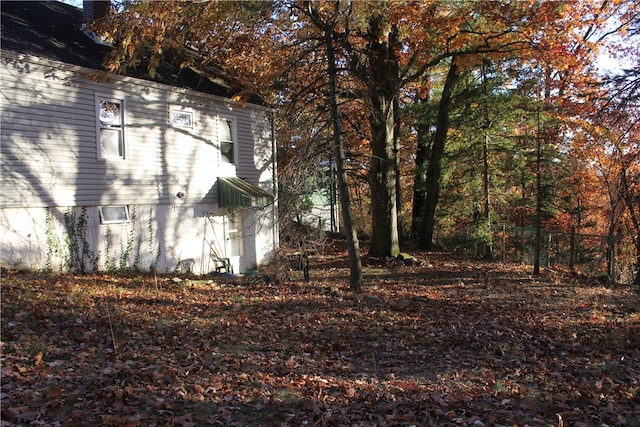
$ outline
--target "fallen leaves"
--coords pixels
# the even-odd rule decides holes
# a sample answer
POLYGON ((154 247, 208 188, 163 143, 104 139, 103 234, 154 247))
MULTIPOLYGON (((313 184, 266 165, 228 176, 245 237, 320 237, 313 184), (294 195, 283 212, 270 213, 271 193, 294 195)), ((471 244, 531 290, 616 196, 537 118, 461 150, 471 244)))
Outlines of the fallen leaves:
POLYGON ((383 266, 373 266, 366 282, 366 294, 348 293, 348 270, 334 267, 326 278, 318 270, 310 283, 254 283, 247 285, 192 279, 188 288, 170 278, 2 274, 2 419, 11 425, 170 425, 174 426, 245 425, 425 426, 436 425, 557 425, 560 418, 567 425, 633 425, 640 410, 640 321, 638 296, 623 289, 612 289, 560 277, 529 278, 521 266, 440 261, 432 255, 425 265, 395 268, 386 274, 383 266))

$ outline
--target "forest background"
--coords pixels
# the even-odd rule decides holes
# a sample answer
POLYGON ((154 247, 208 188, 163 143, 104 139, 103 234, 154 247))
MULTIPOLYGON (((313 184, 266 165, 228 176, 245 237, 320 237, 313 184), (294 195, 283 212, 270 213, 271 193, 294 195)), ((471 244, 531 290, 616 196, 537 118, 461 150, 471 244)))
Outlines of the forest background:
POLYGON ((611 267, 616 251, 626 253, 626 268, 604 268, 612 281, 625 280, 640 287, 640 156, 638 104, 640 77, 640 4, 617 0, 485 2, 487 1, 434 1, 354 2, 300 1, 112 2, 112 15, 95 27, 113 41, 116 48, 108 63, 111 71, 121 72, 130 67, 146 66, 151 73, 162 59, 217 76, 222 75, 277 110, 281 230, 291 230, 310 204, 310 193, 335 188, 341 211, 340 225, 347 238, 352 290, 362 289, 361 238, 367 237, 369 257, 396 257, 412 241, 420 250, 456 249, 493 259, 499 238, 518 241, 524 258, 525 229, 533 248, 532 264, 537 275, 544 250, 550 253, 552 233, 568 235, 569 266, 595 246, 611 267), (611 59, 618 67, 602 68, 602 57, 611 59), (576 241, 576 236, 589 236, 596 239, 576 241))

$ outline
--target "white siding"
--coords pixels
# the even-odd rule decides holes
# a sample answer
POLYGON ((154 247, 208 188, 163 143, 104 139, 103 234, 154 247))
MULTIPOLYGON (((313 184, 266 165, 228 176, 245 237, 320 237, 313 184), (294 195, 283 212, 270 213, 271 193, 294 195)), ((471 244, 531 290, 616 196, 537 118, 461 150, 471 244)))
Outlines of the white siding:
POLYGON ((1 100, 2 152, 3 185, 22 190, 5 194, 0 206, 84 206, 121 203, 176 203, 175 194, 182 190, 187 196, 181 202, 215 201, 215 195, 210 191, 221 169, 217 142, 216 121, 218 116, 232 117, 236 121, 238 153, 235 174, 273 192, 272 167, 264 168, 272 159, 269 113, 266 109, 249 105, 234 104, 219 98, 126 77, 113 77, 107 82, 96 82, 82 76, 79 72, 54 70, 50 62, 27 58, 22 61, 2 61, 0 72, 3 96, 1 100), (126 159, 97 159, 95 108, 96 94, 126 99, 125 128, 126 159), (185 106, 194 113, 194 129, 172 128, 169 122, 170 106, 185 106))
MULTIPOLYGON (((87 220, 83 231, 90 253, 83 255, 86 269, 108 269, 124 265, 145 270, 153 267, 161 271, 173 271, 181 260, 193 260, 193 272, 208 273, 207 225, 206 213, 214 211, 223 216, 227 213, 217 208, 217 195, 214 190, 217 177, 231 173, 273 192, 275 163, 270 110, 250 104, 241 105, 222 98, 122 76, 102 76, 101 81, 93 80, 94 71, 33 57, 3 51, 0 66, 1 149, 0 166, 2 193, 0 200, 0 265, 13 267, 65 269, 69 255, 64 253, 66 229, 64 214, 85 215, 87 220), (125 123, 126 159, 98 159, 95 112, 97 94, 126 100, 125 123), (237 162, 236 167, 225 170, 220 162, 216 122, 219 116, 234 118, 236 124, 237 162), (101 205, 127 205, 136 214, 134 220, 126 224, 101 225, 98 210, 101 205), (169 111, 173 105, 193 112, 194 125, 192 129, 172 128, 169 111), (176 198, 177 192, 183 192, 186 197, 176 198)), ((272 206, 263 211, 250 213, 244 225, 245 252, 237 267, 243 270, 266 262, 277 248, 276 209, 272 206)))

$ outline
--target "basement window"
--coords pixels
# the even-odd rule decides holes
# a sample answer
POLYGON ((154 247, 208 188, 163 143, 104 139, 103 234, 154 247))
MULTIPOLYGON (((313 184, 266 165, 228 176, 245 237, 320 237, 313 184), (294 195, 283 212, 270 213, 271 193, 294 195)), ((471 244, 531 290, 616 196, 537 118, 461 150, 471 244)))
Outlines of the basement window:
POLYGON ((128 206, 99 206, 100 220, 101 224, 108 224, 127 223, 130 219, 129 215, 128 206))

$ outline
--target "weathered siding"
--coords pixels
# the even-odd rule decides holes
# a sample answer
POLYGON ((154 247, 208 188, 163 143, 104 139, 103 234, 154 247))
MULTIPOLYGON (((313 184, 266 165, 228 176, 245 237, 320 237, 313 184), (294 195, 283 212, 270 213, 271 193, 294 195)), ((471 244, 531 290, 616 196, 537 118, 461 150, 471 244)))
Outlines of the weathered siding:
MULTIPOLYGON (((173 271, 181 261, 189 260, 193 273, 210 272, 208 241, 216 235, 221 246, 225 245, 223 229, 214 232, 206 216, 211 212, 222 218, 228 213, 217 207, 216 181, 218 176, 239 176, 273 193, 275 163, 272 136, 272 111, 258 106, 237 104, 221 98, 122 76, 104 76, 102 81, 91 78, 93 71, 52 61, 3 51, 0 66, 1 149, 0 164, 2 195, 0 199, 0 265, 38 269, 79 269, 78 261, 85 270, 131 268, 144 270, 173 271), (125 100, 126 159, 99 159, 97 151, 96 94, 125 100), (235 121, 237 166, 222 165, 217 139, 217 117, 231 118, 235 121), (98 205, 128 205, 132 216, 129 223, 100 225, 98 205), (181 107, 193 112, 193 129, 172 128, 170 124, 170 107, 181 107), (79 231, 86 253, 70 254, 69 235, 79 231), (178 192, 186 194, 182 199, 175 196, 178 192)), ((237 272, 262 264, 273 255, 278 246, 276 206, 260 211, 248 211, 244 218, 245 253, 234 263, 237 272)))
POLYGON ((97 82, 82 76, 82 69, 75 68, 64 71, 54 68, 52 62, 28 57, 21 59, 3 54, 1 73, 3 96, 1 100, 2 152, 2 169, 10 171, 3 176, 3 185, 21 190, 4 194, 0 204, 5 207, 32 206, 79 206, 138 203, 191 203, 203 201, 215 202, 215 193, 211 191, 218 175, 237 175, 272 191, 272 168, 266 167, 272 160, 270 119, 268 111, 255 106, 235 104, 219 98, 131 78, 113 76, 108 82, 97 82), (126 102, 125 131, 126 159, 98 159, 96 138, 95 105, 96 94, 122 99, 126 102), (217 140, 217 121, 218 116, 233 118, 236 125, 238 150, 236 156, 238 163, 235 169, 221 165, 217 140), (168 120, 171 106, 184 107, 193 112, 194 129, 172 128, 168 120), (179 201, 175 196, 180 191, 187 195, 179 201))

